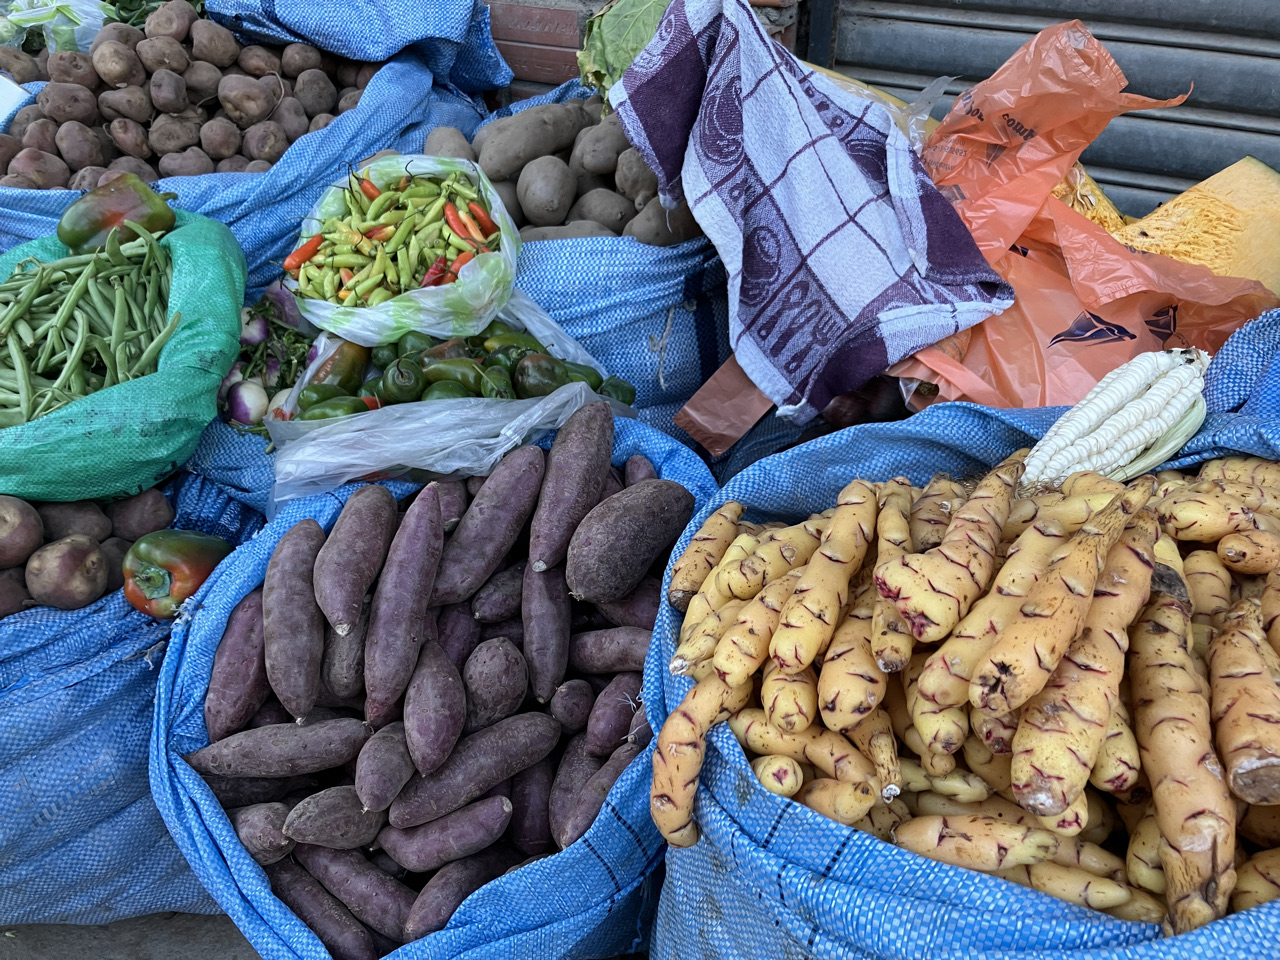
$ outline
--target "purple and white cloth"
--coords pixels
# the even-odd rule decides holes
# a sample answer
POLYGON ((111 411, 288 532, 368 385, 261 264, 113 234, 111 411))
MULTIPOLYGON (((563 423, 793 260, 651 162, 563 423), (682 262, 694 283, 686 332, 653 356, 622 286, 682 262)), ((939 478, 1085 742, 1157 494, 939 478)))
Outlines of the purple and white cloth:
POLYGON ((608 94, 629 139, 658 176, 661 202, 670 210, 684 198, 721 255, 728 273, 731 340, 739 363, 754 383, 780 407, 778 413, 802 423, 817 415, 833 397, 854 390, 902 358, 1006 309, 1013 301, 1013 290, 988 266, 958 214, 939 193, 885 106, 845 91, 803 64, 767 36, 746 0, 673 0, 654 37, 608 94))

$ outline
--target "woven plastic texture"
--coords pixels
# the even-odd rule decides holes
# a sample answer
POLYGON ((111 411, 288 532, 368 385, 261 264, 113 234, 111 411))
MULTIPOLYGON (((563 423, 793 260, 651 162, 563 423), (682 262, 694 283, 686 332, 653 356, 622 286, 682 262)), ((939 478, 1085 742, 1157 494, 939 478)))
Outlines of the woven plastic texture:
MULTIPOLYGON (((151 765, 152 793, 173 837, 202 882, 265 960, 323 960, 329 956, 314 934, 271 894, 264 872, 245 852, 212 792, 180 757, 208 743, 202 709, 214 655, 232 607, 261 582, 276 542, 295 523, 308 515, 330 529, 344 502, 357 487, 351 484, 330 494, 287 503, 272 523, 211 577, 196 598, 200 608, 190 622, 176 625, 172 654, 165 659, 156 699, 151 765)), ((395 951, 395 960, 426 960, 540 958, 566 960, 614 956, 642 943, 647 929, 647 879, 661 861, 664 847, 648 816, 648 753, 636 759, 615 785, 594 825, 575 846, 486 885, 463 904, 445 929, 395 951)), ((701 503, 715 495, 715 484, 702 462, 678 442, 631 420, 615 420, 614 462, 620 464, 633 454, 644 453, 662 476, 682 482, 701 503)), ((398 497, 412 491, 410 484, 387 484, 398 497)))
MULTIPOLYGON (((1190 935, 1159 941, 1159 927, 1123 922, 987 876, 922 859, 829 820, 800 805, 768 793, 759 785, 730 731, 723 724, 712 731, 694 812, 704 837, 694 848, 670 851, 654 934, 653 955, 668 960, 716 960, 740 957, 811 957, 849 960, 1192 960, 1219 953, 1272 956, 1280 934, 1280 905, 1273 904, 1224 919, 1190 935)), ((996 410, 965 404, 944 404, 899 423, 855 427, 758 462, 731 480, 715 499, 701 506, 675 550, 679 551, 710 512, 729 499, 748 504, 748 519, 799 519, 833 504, 840 489, 856 476, 880 481, 901 474, 922 485, 939 471, 963 478, 976 476, 1015 449, 1035 441, 1064 409, 996 410)), ((1213 391, 1262 408, 1249 415, 1216 413, 1177 463, 1188 466, 1229 449, 1275 457, 1280 455, 1280 409, 1273 400, 1276 383, 1260 372, 1273 366, 1259 358, 1280 347, 1279 313, 1245 327, 1214 362, 1213 391), (1251 350, 1260 361, 1248 366, 1238 359, 1251 350)), ((660 615, 646 670, 646 706, 655 731, 692 685, 688 678, 671 676, 666 669, 679 628, 678 615, 665 605, 660 615)))
MULTIPOLYGON (((118 590, 89 607, 69 612, 41 607, 0 620, 0 923, 105 923, 138 915, 168 911, 218 913, 169 835, 151 797, 147 769, 154 694, 170 627, 133 610, 118 590)), ((202 478, 185 476, 165 489, 176 510, 176 525, 241 542, 258 530, 263 519, 202 478)))
MULTIPOLYGON (((180 467, 192 453, 204 428, 216 415, 216 391, 238 352, 240 306, 245 282, 245 261, 230 231, 222 223, 181 212, 175 229, 159 241, 171 256, 173 269, 167 315, 181 314, 183 319, 159 355, 158 372, 99 391, 29 423, 0 430, 0 492, 29 499, 68 501, 89 498, 111 498, 147 490, 180 467)), ((46 261, 66 256, 68 250, 53 236, 24 245, 0 258, 0 276, 8 277, 15 263, 31 255, 46 261)))

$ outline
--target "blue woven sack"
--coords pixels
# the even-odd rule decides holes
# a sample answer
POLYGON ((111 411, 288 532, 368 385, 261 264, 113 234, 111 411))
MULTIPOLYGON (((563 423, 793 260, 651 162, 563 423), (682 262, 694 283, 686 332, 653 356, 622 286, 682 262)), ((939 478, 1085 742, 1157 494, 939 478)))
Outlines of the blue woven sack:
MULTIPOLYGON (((281 536, 302 518, 312 517, 329 530, 356 485, 349 485, 329 494, 288 502, 262 533, 215 572, 196 597, 200 607, 189 621, 176 625, 171 655, 166 658, 157 690, 151 758, 152 792, 166 824, 197 876, 265 960, 322 960, 329 955, 314 934, 272 895, 263 870, 247 855, 213 793, 181 757, 208 743, 202 708, 215 652, 232 609, 239 600, 262 582, 269 558, 281 536)), ((396 960, 555 958, 569 959, 614 956, 643 942, 652 901, 647 880, 661 861, 664 845, 648 817, 649 755, 637 757, 616 783, 594 825, 577 844, 486 885, 463 904, 445 929, 395 951, 396 960)), ((715 484, 704 465, 689 450, 673 440, 632 421, 615 419, 614 463, 620 464, 637 452, 651 459, 660 476, 682 482, 700 503, 715 494, 715 484)), ((393 482, 386 484, 399 498, 414 490, 412 485, 393 482)))
MULTIPOLYGON (((161 911, 218 913, 166 830, 150 794, 147 764, 154 692, 170 627, 133 610, 118 590, 85 609, 71 611, 37 608, 0 620, 0 923, 101 923, 161 911)), ((185 477, 166 490, 176 509, 176 525, 241 542, 258 530, 262 518, 229 499, 223 491, 198 477, 185 477)))
MULTIPOLYGON (((712 730, 694 812, 704 837, 693 848, 668 851, 666 879, 655 924, 653 955, 667 960, 754 957, 811 957, 847 960, 1200 960, 1209 955, 1275 956, 1280 938, 1280 904, 1271 904, 1223 919, 1191 934, 1162 940, 1157 926, 1124 922, 985 875, 926 860, 838 824, 802 806, 768 793, 759 784, 727 725, 712 730)), ((934 406, 904 422, 854 427, 759 462, 734 478, 694 516, 677 552, 712 511, 729 499, 748 504, 748 520, 799 519, 834 503, 840 489, 855 476, 880 481, 901 474, 922 485, 939 471, 970 478, 1039 437, 1064 409, 992 410, 965 403, 934 406)), ((1280 361, 1280 313, 1266 314, 1236 333, 1213 362, 1207 390, 1214 413, 1175 463, 1185 467, 1231 451, 1280 458, 1280 361)), ((664 605, 655 633, 645 677, 657 688, 645 703, 655 731, 693 684, 688 678, 671 676, 665 668, 679 630, 679 615, 664 605)))

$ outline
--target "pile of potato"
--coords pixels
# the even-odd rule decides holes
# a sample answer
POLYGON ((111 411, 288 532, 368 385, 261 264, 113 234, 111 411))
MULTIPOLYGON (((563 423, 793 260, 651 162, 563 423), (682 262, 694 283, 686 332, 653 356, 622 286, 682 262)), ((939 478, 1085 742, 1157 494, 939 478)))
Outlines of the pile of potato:
POLYGON ((525 241, 627 235, 649 245, 674 245, 700 235, 702 231, 685 203, 669 213, 656 200, 658 180, 637 151, 629 145, 616 113, 601 118, 603 100, 598 97, 537 106, 489 123, 477 133, 472 144, 455 128, 437 128, 428 135, 423 151, 427 155, 457 157, 477 162, 496 188, 525 241))
POLYGON ((160 491, 154 488, 133 497, 101 506, 93 501, 32 504, 15 497, 0 496, 0 619, 40 604, 66 610, 83 608, 123 586, 122 561, 135 539, 168 527, 175 517, 174 510, 160 491))
POLYGON ((48 79, 35 104, 18 111, 6 134, 0 134, 0 165, 7 169, 0 185, 32 189, 92 189, 122 172, 134 173, 147 183, 160 177, 269 170, 295 140, 330 123, 336 115, 356 107, 362 91, 380 65, 347 62, 299 42, 281 48, 253 45, 242 47, 227 28, 199 17, 188 0, 169 0, 147 18, 143 31, 119 22, 104 25, 88 52, 60 51, 37 59, 12 48, 0 48, 0 66, 22 83, 48 79))
POLYGON ((932 859, 985 872, 1124 919, 1161 924, 1174 935, 1280 896, 1280 464, 1250 457, 1211 461, 1194 478, 1173 470, 1122 484, 1091 472, 1072 473, 1057 489, 1018 496, 1025 450, 1006 460, 972 488, 938 476, 922 491, 903 478, 848 483, 834 508, 792 525, 744 523, 742 504, 729 502, 708 519, 674 568, 667 600, 686 614, 670 669, 699 681, 663 726, 653 755, 652 818, 673 846, 691 846, 700 836, 691 812, 708 729, 726 719, 765 788, 859 830, 932 859))
POLYGON ((631 457, 622 475, 610 465, 614 429, 608 404, 584 406, 561 428, 549 453, 529 445, 507 455, 487 479, 428 484, 402 512, 385 486, 365 486, 351 496, 327 537, 315 520, 300 521, 279 540, 260 587, 233 610, 215 657, 204 710, 211 744, 187 757, 221 801, 249 853, 266 868, 273 890, 340 960, 363 960, 442 928, 467 896, 502 873, 576 842, 592 824, 615 780, 652 738, 639 701, 643 665, 660 601, 660 576, 672 545, 693 512, 693 496, 676 482, 658 479, 645 457, 631 457))

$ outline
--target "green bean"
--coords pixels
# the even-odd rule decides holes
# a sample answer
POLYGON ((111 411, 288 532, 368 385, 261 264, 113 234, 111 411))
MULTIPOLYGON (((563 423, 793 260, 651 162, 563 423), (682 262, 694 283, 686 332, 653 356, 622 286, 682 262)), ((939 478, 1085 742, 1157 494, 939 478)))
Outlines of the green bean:
POLYGON ((7 335, 16 319, 25 313, 40 291, 44 283, 44 271, 37 271, 36 277, 29 284, 28 288, 20 299, 10 306, 0 318, 0 335, 7 335))
POLYGON ((17 379, 21 410, 24 422, 31 419, 33 410, 29 371, 16 334, 10 332, 7 337, 8 350, 17 379))
POLYGON ((13 331, 17 333, 27 347, 32 347, 36 343, 33 331, 25 318, 19 317, 14 324, 13 331))
POLYGON ((162 332, 147 348, 141 357, 127 373, 130 379, 138 375, 139 371, 143 371, 149 366, 154 364, 160 352, 180 323, 181 313, 175 312, 169 323, 162 332))

